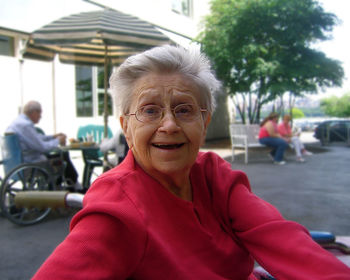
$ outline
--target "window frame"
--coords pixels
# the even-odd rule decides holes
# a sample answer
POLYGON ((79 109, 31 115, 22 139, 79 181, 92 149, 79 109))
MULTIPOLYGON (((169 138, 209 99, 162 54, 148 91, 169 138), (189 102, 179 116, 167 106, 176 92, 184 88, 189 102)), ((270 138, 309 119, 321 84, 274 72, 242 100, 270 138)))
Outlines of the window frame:
MULTIPOLYGON (((98 66, 84 66, 82 67, 89 67, 91 71, 91 96, 92 94, 91 103, 91 114, 89 115, 78 115, 78 98, 77 93, 78 95, 77 82, 78 82, 77 77, 77 69, 83 66, 75 65, 76 73, 75 85, 76 107, 76 117, 81 118, 90 118, 103 117, 103 111, 102 109, 102 114, 100 114, 99 109, 99 100, 100 100, 99 96, 104 94, 104 88, 99 88, 98 80, 99 68, 98 66)), ((108 98, 110 111, 109 116, 113 115, 113 111, 114 109, 111 96, 109 94, 108 98)), ((108 91, 109 93, 109 88, 108 91)))
MULTIPOLYGON (((2 45, 6 46, 6 52, 5 49, 0 47, 0 55, 12 57, 15 57, 15 44, 16 38, 12 36, 9 36, 4 34, 0 34, 0 41, 3 42, 1 41, 6 42, 2 45), (7 41, 7 45, 6 43, 7 41)), ((0 45, 1 47, 2 43, 0 43, 0 45)))
POLYGON ((185 16, 191 18, 192 18, 193 14, 193 1, 191 0, 172 0, 171 3, 171 9, 174 13, 185 16), (187 4, 187 12, 184 11, 183 6, 184 3, 187 4))

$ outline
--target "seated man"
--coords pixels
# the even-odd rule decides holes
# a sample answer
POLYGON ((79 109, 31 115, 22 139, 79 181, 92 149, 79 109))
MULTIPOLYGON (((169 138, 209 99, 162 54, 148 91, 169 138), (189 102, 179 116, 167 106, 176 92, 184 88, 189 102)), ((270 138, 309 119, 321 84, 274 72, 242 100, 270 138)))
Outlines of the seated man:
MULTIPOLYGON (((30 163, 44 161, 48 160, 48 153, 60 145, 65 145, 66 139, 66 134, 60 133, 54 135, 48 136, 38 132, 34 125, 38 123, 41 117, 42 109, 40 103, 36 101, 30 101, 23 107, 23 114, 20 114, 11 124, 7 129, 6 132, 11 132, 17 134, 23 153, 23 159, 25 163, 30 163)), ((79 190, 82 188, 79 182, 77 181, 78 175, 71 161, 67 152, 63 153, 63 158, 66 163, 65 174, 67 181, 71 186, 73 190, 79 190)))

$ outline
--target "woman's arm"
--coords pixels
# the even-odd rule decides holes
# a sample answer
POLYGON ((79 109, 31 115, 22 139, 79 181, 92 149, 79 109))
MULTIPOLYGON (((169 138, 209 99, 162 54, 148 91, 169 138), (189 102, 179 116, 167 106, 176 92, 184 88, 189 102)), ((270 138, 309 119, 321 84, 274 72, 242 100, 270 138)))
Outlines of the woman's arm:
POLYGON ((350 269, 330 253, 325 250, 312 240, 307 230, 297 223, 283 219, 281 215, 276 208, 259 198, 248 190, 244 185, 236 185, 232 191, 230 197, 230 217, 232 220, 232 228, 236 235, 261 266, 263 267, 277 279, 292 279, 305 280, 314 279, 321 280, 325 279, 350 280, 350 269))
POLYGON ((293 136, 292 131, 289 125, 284 125, 286 124, 283 123, 279 124, 278 128, 278 132, 282 137, 287 138, 291 138, 293 136))
POLYGON ((76 223, 68 236, 55 250, 40 268, 34 276, 33 280, 44 279, 73 279, 77 280, 114 279, 125 279, 130 276, 140 260, 142 255, 142 251, 139 246, 140 235, 131 230, 119 220, 109 215, 96 213, 83 217, 76 223))
POLYGON ((20 141, 22 141, 28 149, 36 151, 41 153, 45 153, 51 150, 56 148, 59 144, 59 140, 50 136, 46 136, 39 133, 35 130, 34 126, 28 126, 30 125, 23 127, 22 132, 20 136, 20 141))
POLYGON ((281 137, 279 133, 277 132, 279 131, 276 131, 274 126, 272 122, 273 121, 269 121, 264 125, 266 129, 270 136, 270 137, 274 137, 279 138, 281 137))

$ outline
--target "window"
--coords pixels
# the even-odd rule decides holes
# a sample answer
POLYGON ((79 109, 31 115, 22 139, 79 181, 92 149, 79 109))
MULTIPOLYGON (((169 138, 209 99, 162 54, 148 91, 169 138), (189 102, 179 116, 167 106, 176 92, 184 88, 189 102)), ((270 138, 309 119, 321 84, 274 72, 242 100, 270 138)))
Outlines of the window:
MULTIPOLYGON (((104 109, 104 67, 98 67, 98 75, 97 73, 98 81, 98 115, 103 115, 104 109)), ((107 101, 108 107, 108 115, 112 115, 112 100, 110 95, 108 95, 108 103, 107 101)), ((111 69, 110 67, 108 70, 107 77, 110 77, 111 69)))
POLYGON ((6 36, 2 35, 0 35, 0 55, 13 56, 14 56, 14 39, 11 37, 6 36))
POLYGON ((92 71, 91 67, 80 66, 76 66, 76 95, 77 117, 84 117, 93 116, 93 109, 92 86, 92 71))
POLYGON ((192 8, 192 1, 190 0, 172 0, 172 11, 176 12, 176 13, 184 15, 189 17, 191 16, 192 8))
MULTIPOLYGON (((76 77, 76 112, 78 117, 89 117, 102 116, 104 111, 104 67, 77 66, 75 67, 76 77)), ((108 114, 112 116, 112 99, 108 94, 108 114)), ((110 70, 107 74, 109 78, 110 70)))

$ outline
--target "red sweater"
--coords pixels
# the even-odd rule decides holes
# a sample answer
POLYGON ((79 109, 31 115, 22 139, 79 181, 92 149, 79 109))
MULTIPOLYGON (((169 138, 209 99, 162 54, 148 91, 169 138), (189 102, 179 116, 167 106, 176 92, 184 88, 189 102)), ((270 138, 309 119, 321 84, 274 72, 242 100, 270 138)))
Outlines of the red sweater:
POLYGON ((173 195, 147 174, 135 162, 130 151, 123 163, 98 178, 85 196, 84 207, 72 220, 70 233, 41 267, 33 279, 151 279, 211 280, 222 279, 255 279, 252 272, 255 259, 266 269, 280 280, 285 279, 335 279, 339 280, 350 279, 350 270, 329 253, 313 242, 304 228, 298 224, 284 220, 275 208, 252 193, 247 178, 243 172, 231 170, 230 164, 213 153, 200 153, 191 171, 190 176, 193 192, 193 202, 184 201, 173 195))

